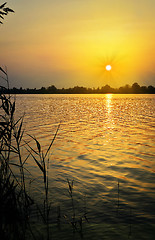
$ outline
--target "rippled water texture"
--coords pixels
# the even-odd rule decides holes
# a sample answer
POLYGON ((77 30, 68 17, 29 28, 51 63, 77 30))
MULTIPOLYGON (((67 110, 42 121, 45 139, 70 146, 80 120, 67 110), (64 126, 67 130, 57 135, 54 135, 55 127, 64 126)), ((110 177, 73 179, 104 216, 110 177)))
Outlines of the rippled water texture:
MULTIPOLYGON (((128 223, 132 217, 132 222, 153 224, 155 215, 155 147, 155 95, 119 95, 105 94, 101 95, 17 95, 17 115, 20 116, 25 110, 25 126, 26 132, 35 136, 41 143, 45 150, 53 137, 60 122, 61 124, 58 134, 51 151, 50 156, 49 177, 51 198, 54 204, 59 204, 64 209, 69 206, 67 187, 67 178, 71 180, 74 179, 74 190, 77 207, 77 209, 81 209, 84 205, 84 201, 88 212, 88 217, 92 223, 101 223, 109 220, 114 223, 119 214, 121 220, 128 223)), ((36 178, 35 184, 39 186, 41 179, 39 170, 31 162, 31 170, 36 178)))

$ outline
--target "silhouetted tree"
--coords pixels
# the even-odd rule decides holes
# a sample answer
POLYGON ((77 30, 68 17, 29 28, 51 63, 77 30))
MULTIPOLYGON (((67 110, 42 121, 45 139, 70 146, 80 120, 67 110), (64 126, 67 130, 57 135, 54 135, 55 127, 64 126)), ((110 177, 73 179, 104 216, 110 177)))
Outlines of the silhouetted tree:
POLYGON ((119 88, 119 93, 123 93, 128 94, 132 92, 131 89, 131 87, 127 84, 124 86, 119 88))
POLYGON ((109 85, 105 85, 105 86, 101 88, 101 93, 111 93, 112 91, 111 92, 111 87, 109 85))
POLYGON ((124 93, 131 93, 131 88, 127 83, 124 88, 124 93))
POLYGON ((47 89, 47 93, 56 93, 57 89, 53 84, 51 87, 50 85, 47 89))
POLYGON ((134 83, 132 86, 132 92, 135 93, 141 93, 141 89, 138 83, 134 83))
POLYGON ((141 93, 148 93, 148 88, 145 86, 141 86, 141 93))
POLYGON ((42 88, 38 90, 38 93, 44 94, 48 92, 47 91, 45 87, 42 87, 42 88))
POLYGON ((124 88, 122 87, 119 88, 119 93, 124 93, 124 88))
POLYGON ((92 93, 92 88, 87 88, 87 93, 92 93))
POLYGON ((148 85, 148 93, 152 94, 155 93, 155 88, 154 87, 150 85, 149 87, 148 85))

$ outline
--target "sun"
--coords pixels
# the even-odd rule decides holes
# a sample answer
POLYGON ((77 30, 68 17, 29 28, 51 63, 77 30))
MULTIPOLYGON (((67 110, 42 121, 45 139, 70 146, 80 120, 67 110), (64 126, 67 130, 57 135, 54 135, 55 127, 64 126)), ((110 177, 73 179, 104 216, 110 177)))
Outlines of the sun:
POLYGON ((111 65, 106 65, 106 67, 105 67, 107 71, 111 71, 112 67, 111 65))
POLYGON ((106 56, 101 57, 99 60, 99 76, 104 84, 109 84, 110 81, 112 84, 116 84, 121 75, 120 69, 121 65, 120 67, 122 56, 113 54, 112 55, 106 56))

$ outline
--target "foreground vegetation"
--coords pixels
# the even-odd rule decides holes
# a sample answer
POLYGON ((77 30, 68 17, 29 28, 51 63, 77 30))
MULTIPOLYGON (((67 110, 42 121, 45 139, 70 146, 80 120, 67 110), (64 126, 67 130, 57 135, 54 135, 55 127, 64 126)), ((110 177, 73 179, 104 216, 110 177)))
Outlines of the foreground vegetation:
MULTIPOLYGON (((76 86, 76 87, 66 89, 62 88, 63 89, 58 89, 53 85, 46 88, 44 87, 37 89, 36 88, 32 89, 26 88, 28 89, 19 88, 19 89, 14 87, 14 88, 5 90, 5 93, 16 94, 104 94, 108 93, 125 94, 155 94, 155 87, 151 86, 151 85, 147 87, 145 86, 141 86, 137 83, 134 83, 132 86, 126 85, 123 87, 117 88, 113 88, 108 85, 106 85, 100 88, 89 88, 76 86)), ((2 89, 0 89, 0 92, 2 92, 2 89)))
MULTIPOLYGON (((0 88, 4 91, 0 93, 0 235, 3 240, 26 239, 52 239, 52 226, 55 229, 60 226, 61 219, 60 206, 57 211, 57 216, 51 219, 52 212, 51 207, 51 201, 49 197, 48 169, 49 165, 49 153, 58 132, 59 125, 54 136, 49 145, 45 151, 42 150, 42 146, 36 138, 30 135, 27 135, 27 141, 24 137, 25 133, 23 129, 23 125, 24 115, 18 119, 15 119, 16 102, 14 97, 9 94, 5 94, 6 90, 9 90, 9 85, 8 76, 6 70, 0 69, 3 74, 2 78, 6 84, 0 88), (41 197, 44 201, 42 203, 34 201, 29 190, 29 183, 33 181, 33 176, 26 166, 28 163, 29 159, 33 160, 42 176, 42 183, 44 190, 44 192, 41 197), (40 220, 36 219, 32 221, 31 215, 32 209, 35 209, 40 220), (23 149, 26 155, 22 155, 23 149), (31 146, 32 141, 35 143, 35 148, 33 143, 31 146)), ((87 221, 86 212, 84 211, 81 215, 77 217, 75 211, 75 207, 73 193, 73 181, 67 180, 68 184, 68 190, 72 211, 71 217, 67 214, 63 216, 64 221, 69 224, 74 232, 78 232, 82 238, 82 230, 83 222, 87 221)))
POLYGON ((1 5, 0 6, 0 24, 3 24, 4 17, 7 15, 9 14, 7 13, 11 13, 9 12, 14 13, 14 10, 6 6, 7 2, 6 2, 1 5))

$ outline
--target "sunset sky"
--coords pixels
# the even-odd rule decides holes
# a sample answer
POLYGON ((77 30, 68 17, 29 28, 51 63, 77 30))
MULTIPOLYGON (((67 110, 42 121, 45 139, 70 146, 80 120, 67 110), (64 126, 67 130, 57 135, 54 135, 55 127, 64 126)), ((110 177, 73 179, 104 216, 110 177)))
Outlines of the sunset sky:
MULTIPOLYGON (((4 20, 4 24, 0 26, 0 66, 7 66, 11 86, 29 88, 48 86, 54 84, 57 88, 78 86, 91 87, 100 87, 108 84, 113 87, 118 87, 136 82, 142 85, 155 85, 155 0, 93 0, 41 0, 9 0, 7 6, 15 10, 15 14, 10 13, 4 20), (112 67, 110 71, 106 71, 106 64, 112 67)), ((0 0, 0 4, 5 2, 0 0)))

